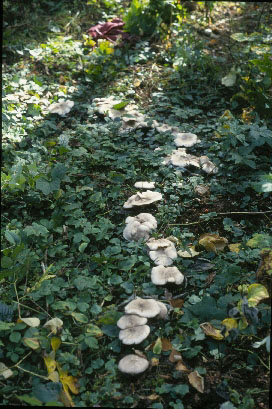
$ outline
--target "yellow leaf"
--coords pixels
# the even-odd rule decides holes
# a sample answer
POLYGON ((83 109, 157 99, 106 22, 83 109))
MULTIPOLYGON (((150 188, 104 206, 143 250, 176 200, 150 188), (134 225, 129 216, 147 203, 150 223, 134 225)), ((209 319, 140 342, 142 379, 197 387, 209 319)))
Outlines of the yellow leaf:
POLYGON ((180 250, 179 249, 178 254, 180 257, 187 258, 191 258, 196 256, 200 254, 200 252, 198 252, 195 250, 195 246, 189 246, 189 251, 183 250, 185 251, 180 250))
POLYGON ((229 244, 228 246, 231 252, 239 253, 241 245, 241 243, 232 243, 234 244, 229 244))
POLYGON ((46 328, 50 328, 48 329, 54 333, 58 332, 57 331, 57 329, 62 328, 63 324, 63 321, 61 319, 57 318, 53 318, 45 323, 44 326, 46 328))
POLYGON ((38 338, 25 338, 27 337, 23 338, 23 343, 27 346, 34 350, 38 349, 40 346, 38 338))
POLYGON ((40 325, 40 321, 39 318, 34 317, 32 318, 21 318, 22 321, 26 324, 31 327, 38 327, 40 325))
POLYGON ((203 246, 207 251, 211 251, 215 252, 224 250, 225 246, 229 243, 227 239, 216 234, 204 233, 206 234, 201 235, 199 239, 199 244, 203 246))
POLYGON ((206 335, 211 337, 216 340, 221 340, 225 337, 221 334, 220 330, 216 329, 213 325, 208 322, 207 322, 200 324, 200 326, 205 334, 206 335))
POLYGON ((150 362, 151 367, 158 366, 159 364, 159 360, 160 359, 153 357, 150 362))
POLYGON ((67 371, 63 371, 60 366, 58 362, 57 365, 57 366, 60 378, 60 382, 65 386, 65 385, 69 388, 72 393, 76 394, 80 393, 76 384, 78 379, 72 376, 69 376, 67 371))
POLYGON ((43 358, 48 372, 48 376, 49 375, 55 371, 56 367, 56 362, 52 357, 48 355, 49 356, 44 356, 43 358))
POLYGON ((156 400, 161 396, 154 394, 152 394, 146 397, 146 398, 152 401, 155 400, 156 400))
POLYGON ((248 324, 247 320, 245 316, 242 316, 239 320, 238 324, 238 328, 239 330, 243 330, 243 329, 247 328, 248 324))
POLYGON ((87 332, 91 335, 96 337, 100 337, 103 336, 103 333, 101 329, 97 326, 93 324, 88 324, 86 327, 86 332, 87 332))
POLYGON ((52 349, 56 352, 59 347, 61 343, 61 342, 60 338, 56 337, 52 337, 51 340, 51 345, 52 349))
POLYGON ((75 407, 75 405, 72 399, 67 386, 63 385, 63 390, 61 391, 60 398, 61 402, 63 403, 65 407, 75 407))
POLYGON ((139 87, 141 84, 141 80, 137 79, 135 79, 133 83, 134 87, 139 87))
POLYGON ((204 380, 202 376, 196 371, 192 371, 188 376, 189 383, 198 391, 201 393, 205 392, 204 391, 204 380))
POLYGON ((222 321, 222 326, 223 324, 226 328, 225 337, 227 337, 229 335, 229 331, 232 329, 237 328, 238 324, 237 325, 237 320, 234 318, 227 318, 222 321))
POLYGON ((57 371, 53 371, 55 372, 50 373, 50 375, 48 375, 48 379, 54 382, 59 382, 59 375, 57 371))
POLYGON ((261 284, 251 284, 248 288, 248 294, 247 296, 249 305, 252 306, 256 306, 261 300, 269 297, 269 295, 267 289, 261 284))

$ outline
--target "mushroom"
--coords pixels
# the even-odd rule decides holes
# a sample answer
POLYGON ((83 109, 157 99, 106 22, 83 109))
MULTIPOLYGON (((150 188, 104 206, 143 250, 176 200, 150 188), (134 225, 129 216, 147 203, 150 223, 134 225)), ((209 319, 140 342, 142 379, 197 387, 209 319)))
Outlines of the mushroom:
POLYGON ((49 108, 49 112, 52 113, 56 113, 61 116, 63 116, 68 113, 69 113, 73 106, 74 106, 74 102, 70 100, 65 101, 64 99, 60 99, 58 103, 52 104, 49 108))
POLYGON ((151 279, 154 285, 164 285, 168 283, 174 283, 178 285, 183 283, 182 282, 184 281, 184 277, 182 273, 179 271, 177 267, 164 267, 163 265, 159 265, 159 266, 153 268, 151 272, 151 279))
POLYGON ((138 344, 142 342, 145 338, 147 338, 150 332, 150 327, 147 325, 139 325, 137 326, 136 326, 124 329, 119 332, 119 338, 122 342, 123 344, 127 345, 138 344))
POLYGON ((149 253, 150 258, 154 261, 156 265, 170 266, 173 262, 173 259, 177 258, 177 253, 174 245, 170 240, 166 239, 161 239, 157 240, 153 239, 154 240, 151 239, 146 243, 150 250, 149 253))
POLYGON ((121 100, 115 100, 115 96, 109 96, 111 97, 103 98, 96 98, 92 101, 96 103, 97 112, 98 112, 103 115, 108 115, 111 119, 120 118, 122 115, 121 111, 119 110, 114 109, 113 106, 119 103, 121 103, 121 100))
POLYGON ((149 213, 140 213, 140 214, 134 217, 128 216, 125 221, 127 224, 123 232, 123 235, 126 240, 133 241, 137 241, 143 238, 143 239, 147 240, 149 238, 149 234, 152 230, 157 228, 157 222, 154 216, 153 216, 149 213))
POLYGON ((147 240, 149 237, 149 233, 151 229, 143 224, 135 220, 129 223, 128 223, 123 232, 123 236, 126 240, 131 241, 137 241, 141 239, 147 240))
POLYGON ((139 181, 134 184, 134 187, 142 189, 154 189, 155 187, 155 182, 139 181))
POLYGON ((145 359, 134 354, 129 354, 123 358, 119 361, 118 368, 121 372, 132 375, 136 375, 141 373, 145 371, 148 367, 149 366, 149 362, 145 359))
POLYGON ((125 114, 122 118, 123 124, 121 128, 125 130, 131 128, 136 128, 147 127, 148 125, 145 116, 136 109, 135 110, 135 105, 127 105, 125 108, 125 114))
POLYGON ((123 207, 126 208, 131 208, 134 206, 142 206, 150 204, 154 202, 162 199, 162 194, 158 192, 153 192, 149 190, 148 190, 144 192, 138 192, 134 195, 129 198, 125 203, 123 207))
POLYGON ((137 297, 125 306, 125 312, 128 314, 135 314, 140 316, 141 317, 151 318, 154 317, 160 313, 160 309, 156 300, 152 299, 143 299, 139 297, 137 297))
POLYGON ((157 318, 164 319, 164 320, 167 319, 168 315, 168 310, 165 304, 159 301, 157 301, 157 305, 158 304, 160 309, 160 313, 158 314, 157 318))
POLYGON ((216 174, 218 172, 218 168, 211 162, 207 156, 201 156, 199 159, 200 167, 208 174, 216 174))
POLYGON ((177 144, 175 145, 179 147, 181 146, 190 147, 200 142, 200 141, 196 135, 192 133, 188 133, 176 132, 178 133, 174 133, 176 137, 175 136, 174 143, 177 144))
POLYGON ((200 167, 199 163, 199 159, 196 156, 188 154, 187 153, 185 148, 178 148, 178 149, 172 152, 170 159, 171 164, 175 166, 182 167, 190 166, 191 165, 199 168, 200 167))
POLYGON ((139 315, 131 314, 130 314, 122 316, 117 322, 117 326, 121 329, 123 330, 125 329, 134 327, 138 326, 142 326, 146 324, 147 322, 147 318, 138 316, 139 315))

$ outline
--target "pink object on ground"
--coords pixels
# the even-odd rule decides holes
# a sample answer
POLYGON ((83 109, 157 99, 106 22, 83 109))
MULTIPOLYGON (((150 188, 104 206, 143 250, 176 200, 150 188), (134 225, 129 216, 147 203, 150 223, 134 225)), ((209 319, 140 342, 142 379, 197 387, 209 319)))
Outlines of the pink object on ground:
POLYGON ((130 34, 123 31, 122 32, 122 28, 125 24, 121 19, 117 18, 116 18, 111 21, 105 23, 101 23, 91 27, 88 31, 88 34, 91 35, 94 40, 99 39, 104 39, 114 43, 117 39, 119 36, 123 39, 130 39, 131 35, 130 34))

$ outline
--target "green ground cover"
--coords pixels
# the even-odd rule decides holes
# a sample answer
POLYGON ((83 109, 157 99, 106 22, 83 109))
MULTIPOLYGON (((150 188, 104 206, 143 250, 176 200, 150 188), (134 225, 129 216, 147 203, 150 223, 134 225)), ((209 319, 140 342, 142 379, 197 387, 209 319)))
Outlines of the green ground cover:
POLYGON ((150 1, 92 0, 17 2, 5 0, 4 7, 3 75, 2 207, 0 295, 0 393, 3 403, 9 405, 38 405, 196 409, 204 407, 226 409, 268 408, 272 253, 271 216, 272 80, 270 3, 150 1), (207 155, 219 171, 208 174, 197 168, 181 168, 161 163, 175 148, 171 132, 159 132, 151 126, 121 131, 122 121, 98 113, 94 99, 110 97, 136 105, 147 118, 196 134, 201 142, 187 149, 193 156, 207 155), (150 273, 154 264, 147 254, 145 241, 131 242, 124 239, 125 218, 149 211, 156 217, 158 228, 152 235, 156 238, 174 236, 176 249, 186 251, 193 245, 200 254, 194 257, 178 257, 174 263, 187 279, 177 288, 156 286, 151 282, 150 273), (168 319, 150 321, 150 336, 138 345, 123 345, 118 337, 117 320, 123 315, 126 302, 134 297, 150 297, 162 301, 168 308, 168 319), (91 26, 115 17, 123 18, 128 31, 136 36, 135 41, 114 45, 106 40, 93 41, 86 33, 91 26), (141 210, 123 208, 124 203, 137 191, 133 183, 143 180, 154 181, 163 199, 141 210), (129 377, 118 371, 118 363, 123 356, 136 350, 149 360, 149 369, 138 377, 129 377), (74 101, 72 109, 64 116, 49 112, 49 106, 62 99, 74 101), (198 242, 204 233, 216 234, 229 242, 220 252, 207 241, 198 242), (206 194, 199 193, 204 185, 206 194))

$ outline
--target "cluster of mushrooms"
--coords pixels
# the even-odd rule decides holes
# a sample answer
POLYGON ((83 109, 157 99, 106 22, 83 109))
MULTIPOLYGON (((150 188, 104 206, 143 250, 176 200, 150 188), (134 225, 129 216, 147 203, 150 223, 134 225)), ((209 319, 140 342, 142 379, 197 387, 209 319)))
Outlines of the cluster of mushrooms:
MULTIPOLYGON (((97 112, 114 120, 118 118, 122 121, 121 132, 132 129, 147 127, 152 127, 161 133, 170 132, 174 137, 174 142, 177 148, 162 161, 162 165, 170 165, 181 168, 191 166, 202 169, 208 174, 215 174, 218 170, 206 155, 198 157, 187 153, 186 149, 200 142, 196 134, 180 132, 180 128, 159 123, 155 120, 152 121, 139 112, 136 105, 123 103, 112 96, 106 98, 94 98, 97 112)), ((157 227, 157 222, 154 216, 149 213, 140 213, 134 217, 130 216, 125 219, 126 226, 123 232, 123 237, 129 241, 138 241, 142 239, 146 242, 148 255, 155 265, 151 271, 151 279, 153 284, 160 286, 169 284, 180 285, 184 282, 184 276, 172 263, 178 256, 175 246, 176 237, 172 237, 156 239, 150 236, 157 227)), ((148 319, 167 319, 168 310, 165 304, 152 298, 143 298, 137 297, 125 306, 125 314, 117 321, 117 325, 120 329, 119 338, 125 345, 138 345, 150 335, 150 328, 147 324, 148 319)), ((143 191, 139 191, 128 199, 123 206, 126 210, 149 205, 162 199, 162 194, 153 190, 156 182, 137 182, 134 186, 138 189, 147 189, 143 191)), ((126 374, 135 375, 142 373, 149 367, 149 361, 141 354, 128 354, 119 361, 118 367, 120 371, 126 374)), ((155 150, 162 150, 158 146, 155 150)), ((180 188, 180 183, 176 185, 180 188)))
MULTIPOLYGON (((126 226, 123 232, 123 237, 129 241, 136 241, 143 239, 146 243, 147 249, 149 256, 156 266, 151 270, 151 280, 156 285, 165 285, 169 283, 180 285, 184 280, 184 276, 176 267, 172 266, 173 260, 177 258, 177 252, 172 238, 166 238, 158 239, 150 238, 150 234, 157 228, 157 222, 154 216, 149 213, 140 213, 134 217, 130 216, 125 219, 126 226)), ((136 345, 140 343, 150 335, 150 328, 147 324, 148 319, 166 319, 168 312, 166 305, 162 302, 151 298, 143 298, 137 297, 125 306, 125 314, 118 320, 117 325, 120 329, 119 338, 124 345, 136 345)), ((143 372, 149 367, 149 363, 144 357, 134 354, 129 354, 120 360, 118 367, 121 372, 132 375, 136 375, 143 372)), ((162 195, 158 192, 147 190, 142 192, 138 191, 135 195, 131 196, 125 203, 123 207, 127 209, 143 206, 153 203, 162 199, 162 195)), ((139 189, 155 189, 155 182, 137 182, 134 186, 139 189)))

